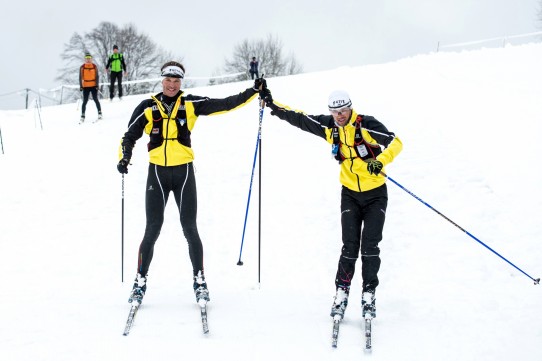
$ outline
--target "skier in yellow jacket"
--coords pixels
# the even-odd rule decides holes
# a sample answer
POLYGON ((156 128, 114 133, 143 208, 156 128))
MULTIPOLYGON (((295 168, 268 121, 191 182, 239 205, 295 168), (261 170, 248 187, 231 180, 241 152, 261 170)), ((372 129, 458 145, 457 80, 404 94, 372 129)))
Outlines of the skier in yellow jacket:
POLYGON ((335 281, 336 293, 331 312, 331 317, 342 319, 348 302, 348 297, 358 255, 361 251, 363 289, 362 300, 363 316, 372 318, 376 316, 375 299, 375 290, 379 283, 377 275, 381 264, 379 243, 382 239, 382 235, 388 198, 385 177, 379 174, 402 151, 402 144, 398 137, 372 116, 358 114, 353 108, 349 95, 343 91, 335 91, 330 94, 328 101, 329 115, 308 115, 302 112, 292 110, 274 101, 269 90, 265 88, 262 92, 262 97, 274 115, 303 130, 325 139, 332 147, 332 154, 340 164, 340 181, 342 185, 341 202, 342 248, 335 281))
POLYGON ((189 248, 189 253, 193 269, 194 282, 193 286, 198 303, 209 301, 209 294, 204 274, 203 257, 203 248, 196 224, 197 204, 196 184, 193 165, 194 153, 191 147, 191 133, 199 116, 220 114, 243 106, 255 98, 262 83, 262 79, 255 79, 254 88, 249 88, 239 94, 220 99, 214 99, 184 93, 180 88, 185 72, 184 66, 177 62, 171 61, 162 66, 161 71, 163 91, 140 103, 135 109, 129 122, 127 131, 122 139, 120 159, 117 168, 120 173, 127 173, 135 142, 145 133, 149 135, 148 149, 150 160, 146 188, 146 228, 138 253, 137 274, 129 301, 140 304, 146 291, 148 270, 153 256, 154 245, 159 235, 164 219, 164 211, 170 192, 173 192, 180 214, 180 220, 189 248))

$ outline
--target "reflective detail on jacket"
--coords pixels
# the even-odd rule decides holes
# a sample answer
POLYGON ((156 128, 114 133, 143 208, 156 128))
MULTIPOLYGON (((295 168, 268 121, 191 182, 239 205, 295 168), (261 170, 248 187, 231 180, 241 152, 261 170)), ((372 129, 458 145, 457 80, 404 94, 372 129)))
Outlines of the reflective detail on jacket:
MULTIPOLYGON (((194 161, 194 154, 193 149, 182 144, 178 140, 178 131, 175 119, 182 96, 185 101, 186 119, 189 135, 200 115, 217 115, 237 109, 249 103, 259 93, 248 87, 244 92, 221 99, 213 99, 190 94, 186 95, 181 91, 169 116, 160 110, 163 117, 162 132, 164 140, 162 144, 149 151, 149 159, 150 163, 162 166, 176 166, 194 161)), ((157 106, 154 99, 145 99, 137 106, 129 122, 128 129, 121 141, 121 146, 119 150, 119 159, 125 158, 130 159, 131 151, 137 140, 145 133, 150 135, 153 129, 152 108, 157 106), (129 153, 128 157, 123 152, 129 153)), ((161 99, 162 93, 158 93, 154 98, 161 99)))
MULTIPOLYGON (((339 135, 341 144, 340 150, 345 158, 340 165, 340 183, 352 191, 363 192, 376 188, 386 183, 386 178, 381 175, 371 175, 367 170, 367 163, 357 156, 354 148, 355 122, 358 114, 352 109, 351 119, 345 126, 339 128, 339 135)), ((275 101, 271 106, 272 114, 305 131, 324 138, 328 143, 333 144, 333 134, 334 118, 330 115, 308 115, 300 111, 291 109, 275 101)), ((362 115, 362 135, 365 141, 373 145, 378 145, 383 149, 376 159, 383 163, 382 171, 386 173, 385 166, 391 163, 401 151, 403 146, 399 138, 393 133, 388 131, 386 127, 372 116, 362 115)))

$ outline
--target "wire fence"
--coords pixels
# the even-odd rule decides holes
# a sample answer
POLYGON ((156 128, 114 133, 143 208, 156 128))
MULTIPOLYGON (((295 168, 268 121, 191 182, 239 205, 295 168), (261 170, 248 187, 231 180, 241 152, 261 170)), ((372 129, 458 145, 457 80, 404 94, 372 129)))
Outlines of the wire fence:
MULTIPOLYGON (((0 109, 6 110, 9 109, 29 109, 36 102, 42 106, 49 106, 75 102, 82 98, 79 84, 67 84, 48 89, 43 89, 35 90, 28 88, 10 92, 4 94, 0 94, 0 109)), ((207 77, 185 77, 183 83, 184 89, 205 85, 219 84, 225 82, 229 78, 237 78, 246 76, 249 80, 248 72, 241 72, 237 73, 207 77)), ((132 80, 122 82, 123 86, 146 83, 151 85, 144 88, 153 90, 160 84, 162 78, 152 78, 148 79, 132 80)), ((104 82, 99 84, 99 93, 104 97, 109 95, 110 82, 104 82)), ((140 94, 137 92, 131 92, 129 95, 140 94)))
POLYGON ((541 41, 542 37, 542 31, 538 32, 534 32, 516 35, 506 36, 497 37, 473 41, 443 45, 440 41, 437 43, 437 47, 436 51, 438 52, 444 49, 456 48, 467 49, 479 48, 482 44, 484 48, 485 47, 504 47, 508 45, 518 45, 522 43, 533 41, 541 41))

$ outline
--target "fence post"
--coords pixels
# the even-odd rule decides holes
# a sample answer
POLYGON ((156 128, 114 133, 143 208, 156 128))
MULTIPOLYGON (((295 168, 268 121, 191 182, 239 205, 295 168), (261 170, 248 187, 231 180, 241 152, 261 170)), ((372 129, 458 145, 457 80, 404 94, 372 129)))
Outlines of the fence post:
POLYGON ((0 141, 2 152, 2 154, 4 154, 3 141, 2 137, 1 128, 0 129, 0 141))

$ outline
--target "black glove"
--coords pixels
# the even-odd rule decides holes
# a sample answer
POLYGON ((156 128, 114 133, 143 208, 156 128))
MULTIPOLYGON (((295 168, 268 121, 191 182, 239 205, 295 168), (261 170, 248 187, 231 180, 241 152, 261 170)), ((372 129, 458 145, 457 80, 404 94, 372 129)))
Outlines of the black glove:
POLYGON ((118 168, 119 173, 123 174, 127 174, 128 172, 128 170, 129 160, 125 159, 121 159, 117 165, 117 170, 118 168))
POLYGON ((367 165, 367 169, 370 174, 378 175, 381 171, 383 167, 383 165, 380 161, 376 160, 370 160, 367 165))
POLYGON ((266 85, 266 81, 263 77, 261 78, 257 78, 255 79, 253 89, 258 92, 258 91, 262 91, 265 89, 267 89, 266 85))
POLYGON ((80 87, 80 91, 83 91, 83 87, 80 87))
POLYGON ((264 101, 267 106, 270 106, 273 102, 273 100, 271 92, 268 88, 262 89, 259 93, 260 98, 264 101))

